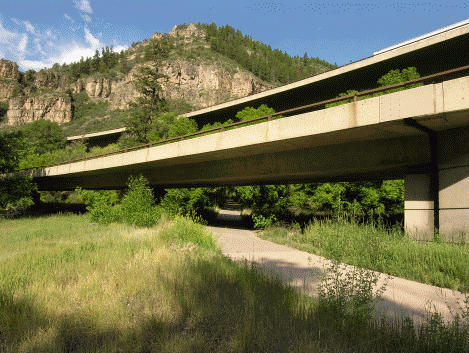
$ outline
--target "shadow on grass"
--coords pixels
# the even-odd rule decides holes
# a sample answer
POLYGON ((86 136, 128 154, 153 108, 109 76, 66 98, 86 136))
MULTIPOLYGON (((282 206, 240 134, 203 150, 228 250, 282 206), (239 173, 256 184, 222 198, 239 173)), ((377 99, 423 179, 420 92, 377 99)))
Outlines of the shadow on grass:
MULTIPOLYGON (((121 331, 117 322, 114 327, 102 328, 78 312, 58 317, 34 306, 31 300, 17 298, 4 291, 0 293, 0 351, 67 352, 309 352, 314 351, 337 352, 463 352, 468 350, 467 336, 451 340, 437 334, 431 343, 418 341, 412 333, 404 334, 389 326, 378 327, 369 323, 345 319, 337 314, 331 306, 313 306, 307 298, 298 296, 294 289, 285 286, 278 280, 260 275, 258 268, 247 265, 241 266, 219 255, 208 259, 188 256, 182 259, 184 263, 178 276, 167 276, 160 274, 159 280, 168 288, 169 298, 177 309, 171 320, 164 320, 151 313, 142 313, 129 329, 121 331)), ((131 308, 125 308, 127 315, 132 315, 131 308)))
POLYGON ((82 204, 71 203, 51 202, 43 203, 45 202, 39 202, 20 213, 14 217, 14 219, 29 218, 33 218, 56 214, 65 213, 82 214, 87 212, 86 205, 82 204))

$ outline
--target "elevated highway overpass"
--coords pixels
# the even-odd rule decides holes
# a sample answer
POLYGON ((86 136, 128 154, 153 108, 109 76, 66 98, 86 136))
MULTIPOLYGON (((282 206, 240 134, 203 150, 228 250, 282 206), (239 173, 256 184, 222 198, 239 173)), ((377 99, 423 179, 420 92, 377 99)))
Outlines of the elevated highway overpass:
POLYGON ((412 56, 432 73, 432 67, 437 67, 445 50, 449 56, 444 68, 449 69, 469 64, 469 24, 464 24, 420 40, 402 45, 356 63, 304 80, 256 95, 187 114, 198 121, 224 120, 245 107, 265 103, 280 110, 300 106, 305 102, 311 106, 306 109, 287 112, 284 118, 222 131, 156 146, 148 146, 142 149, 30 171, 40 190, 72 190, 79 186, 92 189, 116 189, 125 187, 129 175, 143 174, 153 187, 180 187, 222 185, 240 185, 266 183, 286 183, 401 178, 405 180, 405 227, 418 237, 432 237, 435 227, 448 240, 463 234, 469 242, 469 82, 468 69, 451 71, 442 76, 431 77, 424 86, 324 109, 324 103, 314 103, 334 96, 349 89, 363 89, 392 69, 416 66, 410 63, 412 56))

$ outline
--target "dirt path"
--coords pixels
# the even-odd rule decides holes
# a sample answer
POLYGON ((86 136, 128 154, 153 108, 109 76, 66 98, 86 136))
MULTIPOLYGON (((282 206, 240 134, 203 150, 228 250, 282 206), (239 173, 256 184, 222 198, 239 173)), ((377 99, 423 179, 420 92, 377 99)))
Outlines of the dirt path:
MULTIPOLYGON (((237 262, 252 261, 258 264, 268 273, 275 276, 280 276, 282 280, 302 292, 310 296, 317 297, 317 286, 320 282, 323 274, 323 267, 331 262, 322 257, 258 238, 254 231, 239 228, 239 211, 222 210, 217 218, 224 227, 208 227, 216 236, 224 254, 237 262)), ((376 306, 374 316, 377 320, 384 315, 390 319, 400 321, 407 316, 411 317, 416 325, 422 322, 427 314, 426 309, 435 306, 436 310, 442 314, 445 321, 451 321, 453 317, 447 307, 444 297, 453 310, 460 313, 456 298, 460 299, 461 304, 464 297, 460 292, 453 293, 453 291, 400 278, 396 277, 389 280, 386 290, 376 306)), ((378 287, 384 283, 386 275, 381 274, 378 287)), ((353 269, 353 266, 347 266, 347 270, 353 269)))

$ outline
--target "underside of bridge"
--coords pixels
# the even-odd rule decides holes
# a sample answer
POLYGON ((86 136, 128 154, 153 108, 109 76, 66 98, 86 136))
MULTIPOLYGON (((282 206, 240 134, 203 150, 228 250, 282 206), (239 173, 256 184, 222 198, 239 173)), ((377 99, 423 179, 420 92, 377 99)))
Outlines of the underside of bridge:
POLYGON ((276 144, 258 146, 255 152, 247 148, 241 148, 178 158, 171 161, 137 164, 64 176, 35 177, 39 190, 73 190, 78 186, 89 189, 123 189, 131 175, 144 175, 153 187, 162 188, 243 185, 258 184, 275 184, 365 180, 405 179, 405 228, 416 237, 423 239, 432 239, 436 227, 444 240, 456 241, 462 237, 469 242, 469 126, 432 133, 422 131, 419 126, 437 125, 435 119, 417 123, 413 120, 389 125, 389 130, 383 125, 381 133, 375 133, 374 138, 361 139, 357 132, 345 131, 338 135, 328 134, 295 140, 283 141, 282 145, 276 144))
MULTIPOLYGON (((462 237, 469 242, 469 78, 466 69, 438 78, 424 86, 325 109, 285 114, 285 118, 162 145, 104 157, 41 169, 30 172, 40 190, 73 190, 77 187, 92 189, 123 189, 131 175, 144 175, 153 187, 185 187, 365 180, 405 179, 405 228, 418 238, 432 238, 437 228, 443 240, 457 240, 462 237)), ((469 65, 469 25, 430 37, 305 80, 268 91, 187 114, 196 120, 200 126, 208 122, 228 120, 245 107, 266 104, 280 111, 333 98, 349 89, 364 90, 375 87, 378 79, 391 70, 415 66, 422 76, 469 65)))

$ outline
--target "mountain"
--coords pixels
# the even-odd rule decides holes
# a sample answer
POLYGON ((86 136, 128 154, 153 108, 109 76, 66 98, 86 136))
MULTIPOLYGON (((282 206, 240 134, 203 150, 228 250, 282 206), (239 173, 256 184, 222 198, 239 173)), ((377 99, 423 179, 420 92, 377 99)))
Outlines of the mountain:
POLYGON ((79 62, 61 66, 57 63, 50 69, 36 71, 19 72, 17 63, 0 59, 0 122, 4 127, 24 124, 40 119, 47 119, 61 124, 68 135, 91 132, 122 127, 122 117, 128 115, 129 104, 139 95, 132 84, 139 67, 155 64, 147 54, 156 41, 166 40, 172 47, 169 54, 158 69, 167 77, 160 82, 171 110, 180 114, 250 95, 336 67, 317 58, 299 57, 292 58, 285 53, 253 40, 228 26, 218 27, 214 24, 176 25, 168 34, 155 33, 151 38, 138 43, 133 43, 130 49, 116 54, 108 47, 96 52, 93 58, 82 58, 79 62))

